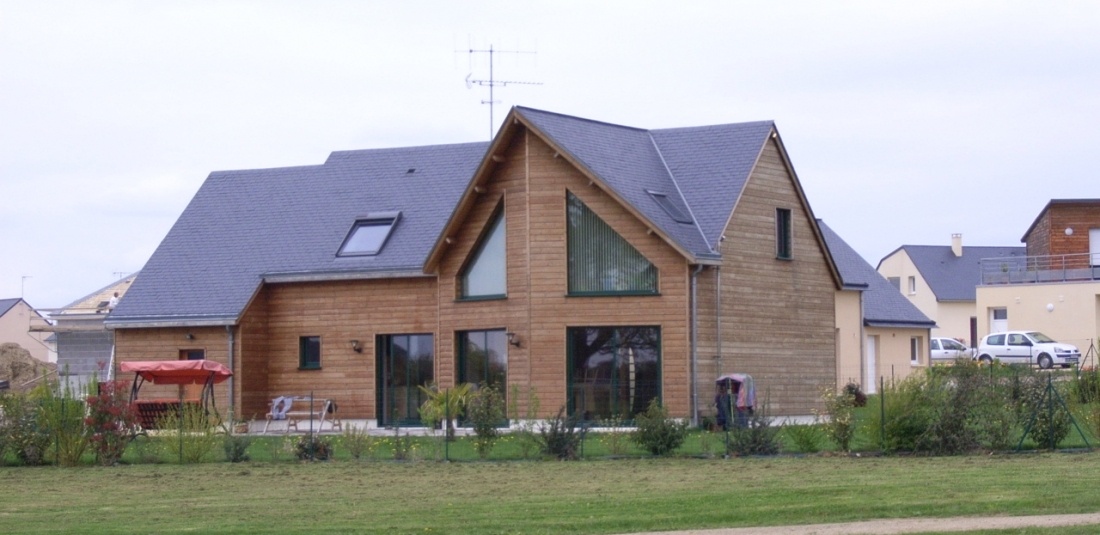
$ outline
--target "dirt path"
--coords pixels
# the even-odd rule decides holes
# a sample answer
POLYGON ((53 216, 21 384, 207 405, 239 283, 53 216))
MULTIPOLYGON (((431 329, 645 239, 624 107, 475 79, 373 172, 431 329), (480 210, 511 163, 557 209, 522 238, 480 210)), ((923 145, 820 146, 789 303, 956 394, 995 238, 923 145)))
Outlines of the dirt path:
POLYGON ((909 519, 888 519, 846 523, 767 527, 729 528, 641 533, 633 535, 778 535, 782 534, 813 535, 879 535, 936 532, 963 532, 981 530, 1014 529, 1030 527, 1052 527, 1090 525, 1100 525, 1100 513, 1080 514, 1025 516, 932 518, 909 519))

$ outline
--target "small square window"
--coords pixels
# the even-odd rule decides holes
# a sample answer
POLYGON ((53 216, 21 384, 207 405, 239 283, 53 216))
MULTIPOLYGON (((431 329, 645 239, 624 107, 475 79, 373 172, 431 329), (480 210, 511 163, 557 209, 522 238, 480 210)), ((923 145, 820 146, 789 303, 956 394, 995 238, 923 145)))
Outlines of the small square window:
POLYGON ((321 369, 321 338, 318 336, 304 336, 299 338, 299 369, 321 369))
POLYGON ((793 256, 791 214, 791 209, 776 208, 776 255, 778 259, 790 260, 793 256))
POLYGON ((369 216, 357 220, 345 239, 339 251, 337 256, 366 256, 378 254, 382 249, 398 219, 396 212, 369 216))

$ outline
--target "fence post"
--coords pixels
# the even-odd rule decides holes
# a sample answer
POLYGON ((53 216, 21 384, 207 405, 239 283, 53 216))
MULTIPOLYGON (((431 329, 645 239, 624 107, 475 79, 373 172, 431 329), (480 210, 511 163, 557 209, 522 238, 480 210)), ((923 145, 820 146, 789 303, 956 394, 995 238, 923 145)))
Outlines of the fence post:
POLYGON ((886 399, 884 385, 884 378, 880 376, 879 394, 880 398, 880 452, 885 451, 885 407, 886 399))
POLYGON ((446 389, 444 395, 445 408, 444 415, 445 422, 443 426, 445 450, 445 461, 449 462, 449 446, 451 439, 449 435, 451 427, 449 404, 450 400, 450 389, 446 389))

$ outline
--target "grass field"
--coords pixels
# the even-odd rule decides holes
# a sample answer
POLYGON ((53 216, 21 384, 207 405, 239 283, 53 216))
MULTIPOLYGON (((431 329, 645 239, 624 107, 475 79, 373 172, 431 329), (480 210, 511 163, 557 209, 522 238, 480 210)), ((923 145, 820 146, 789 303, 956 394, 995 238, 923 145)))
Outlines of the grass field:
MULTIPOLYGON (((106 468, 0 467, 5 489, 0 505, 0 532, 112 533, 117 532, 215 532, 282 533, 343 532, 393 533, 622 533, 653 530, 801 524, 884 518, 1047 514, 1100 511, 1100 454, 1033 453, 986 456, 936 457, 851 457, 833 456, 714 459, 635 459, 565 462, 391 462, 339 460, 324 462, 276 462, 124 465, 106 468)), ((1067 528, 1029 533, 1086 533, 1067 528)))

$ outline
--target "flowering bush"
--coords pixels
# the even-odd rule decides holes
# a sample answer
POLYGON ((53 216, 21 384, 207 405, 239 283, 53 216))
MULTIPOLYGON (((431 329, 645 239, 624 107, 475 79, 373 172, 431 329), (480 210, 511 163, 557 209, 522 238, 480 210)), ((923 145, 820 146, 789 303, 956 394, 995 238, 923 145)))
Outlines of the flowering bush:
POLYGON ((137 410, 129 400, 129 393, 125 384, 116 382, 106 382, 100 386, 98 394, 87 397, 88 415, 84 421, 90 435, 90 442, 100 464, 107 466, 117 463, 125 451, 138 424, 137 410))

